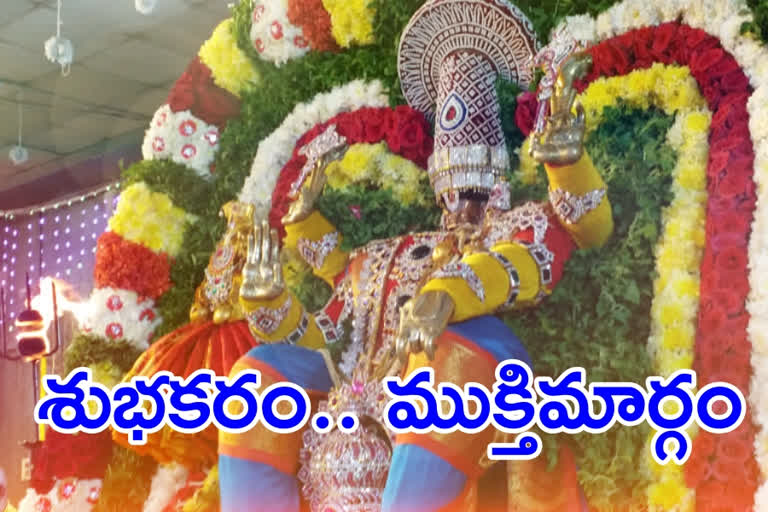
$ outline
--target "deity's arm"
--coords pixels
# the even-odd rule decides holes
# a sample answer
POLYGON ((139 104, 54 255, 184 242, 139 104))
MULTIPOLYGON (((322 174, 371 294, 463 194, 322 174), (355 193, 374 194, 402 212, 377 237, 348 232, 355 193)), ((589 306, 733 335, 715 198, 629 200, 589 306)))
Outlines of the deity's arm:
POLYGON ((306 262, 312 267, 314 274, 330 285, 334 285, 337 277, 344 271, 348 263, 348 253, 340 249, 343 237, 328 220, 318 211, 314 210, 309 216, 302 220, 285 226, 286 234, 284 245, 290 248, 295 248, 306 262))
POLYGON ((447 265, 433 273, 420 292, 442 292, 450 296, 454 307, 449 323, 459 322, 476 317, 536 305, 549 294, 562 276, 564 265, 576 246, 571 237, 552 214, 548 215, 544 204, 529 203, 524 206, 510 211, 499 218, 483 242, 484 246, 466 252, 459 261, 447 265), (536 223, 536 228, 519 229, 521 222, 536 223))
POLYGON ((613 220, 611 206, 607 196, 606 186, 601 176, 595 168, 589 155, 584 151, 580 159, 573 164, 560 166, 545 164, 549 185, 549 200, 560 224, 570 235, 580 248, 591 248, 603 246, 613 232, 613 220))
POLYGON ((240 303, 252 334, 259 340, 265 343, 283 343, 302 346, 310 348, 322 348, 325 343, 323 333, 318 326, 315 316, 307 311, 297 298, 286 289, 276 297, 269 299, 247 299, 241 295, 240 303))

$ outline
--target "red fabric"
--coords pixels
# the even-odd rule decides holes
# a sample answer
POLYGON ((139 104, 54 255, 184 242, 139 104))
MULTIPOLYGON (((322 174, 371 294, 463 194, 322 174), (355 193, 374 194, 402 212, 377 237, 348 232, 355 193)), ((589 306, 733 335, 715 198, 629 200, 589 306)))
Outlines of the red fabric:
MULTIPOLYGON (((571 256, 573 252, 577 247, 571 236, 562 226, 556 216, 550 215, 548 218, 548 227, 544 237, 543 243, 554 256, 554 260, 551 265, 552 275, 552 282, 549 286, 550 290, 553 289, 562 278, 565 264, 571 256)), ((532 228, 514 234, 512 240, 524 241, 530 243, 534 241, 534 233, 532 228)))

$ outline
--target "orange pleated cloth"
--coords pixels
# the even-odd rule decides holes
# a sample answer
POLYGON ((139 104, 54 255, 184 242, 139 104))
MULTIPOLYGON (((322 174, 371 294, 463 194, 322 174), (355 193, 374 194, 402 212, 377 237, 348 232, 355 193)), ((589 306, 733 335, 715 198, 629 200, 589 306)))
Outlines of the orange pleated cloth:
MULTIPOLYGON (((259 343, 252 335, 245 320, 216 324, 211 321, 188 324, 161 338, 140 356, 129 373, 124 378, 124 382, 139 376, 151 377, 159 371, 168 371, 179 377, 187 378, 198 369, 209 369, 221 376, 227 376, 237 360, 259 343)), ((197 434, 183 434, 166 427, 156 433, 148 435, 146 444, 139 446, 129 444, 127 435, 113 430, 112 434, 114 441, 142 455, 150 455, 161 464, 176 463, 182 464, 193 470, 213 466, 217 461, 218 431, 214 425, 197 434)))

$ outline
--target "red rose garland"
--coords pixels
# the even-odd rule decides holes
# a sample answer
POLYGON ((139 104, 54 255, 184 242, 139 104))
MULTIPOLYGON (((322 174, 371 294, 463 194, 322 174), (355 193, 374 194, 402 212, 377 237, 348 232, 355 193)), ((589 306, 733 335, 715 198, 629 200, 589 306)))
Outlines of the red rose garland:
POLYGON ((370 144, 385 141, 392 152, 410 160, 421 167, 426 169, 428 156, 432 153, 433 142, 428 124, 423 114, 407 106, 399 106, 395 109, 385 108, 363 108, 353 112, 342 113, 323 123, 317 125, 303 135, 296 144, 292 157, 281 171, 272 196, 272 206, 269 217, 271 225, 280 230, 281 238, 285 234, 281 219, 287 212, 292 199, 288 195, 291 186, 298 176, 307 159, 298 151, 306 144, 325 131, 328 126, 335 124, 338 133, 346 138, 349 144, 366 143, 370 144))
POLYGON ((240 102, 236 96, 218 86, 214 83, 211 71, 200 59, 196 57, 177 81, 168 96, 167 102, 173 113, 188 110, 196 117, 208 123, 216 126, 223 132, 228 120, 240 114, 240 102))
MULTIPOLYGON (((749 391, 751 345, 746 334, 748 319, 745 304, 749 288, 747 267, 748 261, 747 242, 756 200, 753 176, 754 151, 749 134, 747 100, 751 92, 747 78, 734 58, 722 48, 718 40, 703 31, 676 23, 666 23, 658 26, 634 30, 601 43, 590 49, 595 65, 582 87, 602 76, 614 76, 649 67, 655 62, 689 66, 713 114, 709 140, 707 238, 701 269, 700 303, 694 367, 697 371, 699 387, 715 381, 734 383, 746 397, 749 391)), ((697 493, 697 509, 702 511, 751 510, 759 473, 753 454, 754 427, 748 417, 740 428, 726 435, 717 435, 701 432, 694 441, 693 454, 685 466, 686 481, 697 493)))
POLYGON ((32 445, 31 461, 33 466, 31 485, 35 490, 37 494, 47 494, 54 485, 54 480, 72 477, 84 480, 103 478, 111 458, 113 445, 110 432, 106 431, 98 434, 62 434, 47 428, 46 441, 32 445))
POLYGON ((138 294, 141 299, 146 297, 156 300, 171 287, 170 272, 171 259, 165 254, 158 254, 140 244, 125 240, 119 235, 111 231, 106 231, 98 239, 94 272, 95 288, 104 288, 108 287, 132 291, 138 294))

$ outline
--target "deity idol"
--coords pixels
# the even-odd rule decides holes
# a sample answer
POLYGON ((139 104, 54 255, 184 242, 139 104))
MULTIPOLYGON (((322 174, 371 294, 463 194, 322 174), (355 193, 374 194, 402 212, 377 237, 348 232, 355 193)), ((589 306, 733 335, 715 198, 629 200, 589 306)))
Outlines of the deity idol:
MULTIPOLYGON (((227 375, 237 360, 256 345, 257 341, 251 334, 239 301, 239 291, 247 255, 247 240, 253 229, 254 206, 230 201, 222 207, 220 215, 227 219, 227 227, 210 258, 203 281, 196 290, 194 303, 190 311, 190 322, 156 341, 139 358, 125 377, 124 382, 140 376, 150 377, 160 371, 168 371, 177 376, 187 378, 198 369, 211 369, 218 375, 227 375)), ((113 431, 114 440, 124 446, 145 455, 150 455, 161 463, 180 463, 193 470, 207 469, 217 463, 217 430, 212 426, 198 435, 182 434, 166 427, 160 432, 148 435, 146 444, 139 446, 130 445, 126 434, 113 431)))
MULTIPOLYGON (((325 166, 344 150, 332 127, 311 148, 315 165, 283 221, 287 235, 282 245, 296 247, 318 275, 334 286, 334 295, 321 311, 309 314, 286 288, 281 274, 279 238, 266 222, 257 224, 250 241, 239 298, 252 332, 262 342, 235 365, 232 371, 259 370, 262 390, 275 382, 292 382, 304 388, 315 403, 313 408, 335 416, 352 411, 362 420, 354 434, 334 429, 324 435, 309 429, 291 434, 273 433, 260 423, 244 434, 219 433, 219 474, 223 512, 299 511, 305 499, 312 511, 397 511, 478 510, 478 481, 492 464, 486 456, 487 446, 501 435, 492 428, 478 434, 388 434, 382 416, 387 400, 381 381, 385 376, 407 375, 419 368, 432 367, 436 383, 480 383, 492 390, 497 363, 511 358, 531 362, 521 343, 495 313, 538 305, 560 280, 566 260, 574 249, 602 246, 613 230, 612 217, 604 183, 583 148, 584 114, 574 103, 573 81, 587 71, 590 59, 581 53, 548 60, 558 66, 545 119, 532 145, 533 156, 545 164, 550 187, 549 203, 511 207, 506 177, 509 162, 495 86, 498 77, 530 84, 535 43, 530 24, 519 10, 503 0, 430 0, 415 15, 402 35, 399 59, 400 78, 406 98, 413 107, 435 117, 435 148, 427 167, 437 200, 443 209, 441 230, 374 241, 348 255, 340 250, 341 235, 312 206, 323 187, 325 166), (323 347, 347 336, 350 344, 338 368, 323 347)), ((512 510, 541 511, 581 510, 581 498, 572 457, 563 450, 558 470, 546 475, 539 461, 517 463, 508 499, 512 510)), ((282 401, 277 412, 289 412, 290 406, 282 401)))

